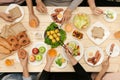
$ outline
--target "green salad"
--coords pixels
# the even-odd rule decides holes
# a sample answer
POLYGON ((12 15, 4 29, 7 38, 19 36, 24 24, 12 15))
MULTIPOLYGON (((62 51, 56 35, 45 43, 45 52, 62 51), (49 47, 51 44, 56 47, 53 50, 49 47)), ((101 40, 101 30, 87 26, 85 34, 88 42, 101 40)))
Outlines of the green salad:
POLYGON ((63 43, 66 39, 66 33, 63 29, 59 29, 57 24, 54 22, 52 22, 47 28, 45 32, 45 43, 51 46, 51 48, 55 48, 59 46, 59 44, 60 46, 62 41, 63 43))

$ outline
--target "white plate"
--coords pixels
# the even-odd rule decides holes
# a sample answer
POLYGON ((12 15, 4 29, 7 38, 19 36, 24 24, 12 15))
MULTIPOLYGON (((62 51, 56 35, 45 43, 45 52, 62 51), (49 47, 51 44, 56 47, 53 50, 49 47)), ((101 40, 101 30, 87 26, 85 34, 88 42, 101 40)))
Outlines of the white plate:
POLYGON ((114 18, 112 19, 106 17, 108 16, 104 15, 104 19, 109 22, 111 22, 115 21, 117 17, 117 13, 113 10, 111 9, 109 9, 104 12, 104 13, 108 13, 106 12, 109 11, 113 13, 114 18))
MULTIPOLYGON (((78 41, 74 39, 74 41, 72 38, 72 40, 66 43, 66 44, 70 42, 75 42, 78 46, 79 44, 80 50, 80 55, 78 56, 74 56, 74 58, 78 61, 82 58, 84 51, 83 45, 78 41)), ((63 50, 64 52, 65 54, 65 50, 63 50)), ((68 56, 66 55, 65 55, 66 57, 68 56)), ((68 58, 68 60, 69 60, 69 59, 68 58)))
POLYGON ((5 13, 9 14, 9 10, 14 9, 12 8, 18 7, 20 10, 22 14, 22 16, 16 19, 14 22, 19 22, 23 19, 24 15, 24 9, 20 6, 16 4, 10 4, 6 10, 5 13))
POLYGON ((112 43, 116 45, 114 46, 112 54, 110 55, 110 48, 112 44, 111 42, 107 47, 106 49, 106 53, 111 56, 112 57, 117 57, 119 55, 120 51, 119 47, 116 43, 112 43))
POLYGON ((62 66, 57 65, 55 61, 56 61, 58 57, 56 57, 54 61, 55 66, 59 68, 65 68, 67 65, 67 60, 63 54, 59 53, 56 55, 58 56, 58 54, 59 54, 65 59, 65 63, 62 64, 62 66))
POLYGON ((84 54, 85 58, 85 60, 88 65, 93 66, 97 66, 101 64, 103 62, 104 58, 104 54, 102 49, 96 46, 94 46, 87 48, 87 50, 85 52, 85 56, 84 54), (88 53, 91 52, 96 53, 97 50, 99 50, 101 55, 101 57, 99 61, 94 65, 91 63, 87 61, 89 57, 88 58, 88 53))
POLYGON ((99 45, 103 42, 109 37, 110 33, 108 29, 107 29, 105 25, 104 26, 101 22, 97 22, 94 24, 88 29, 87 34, 90 39, 96 44, 99 45), (95 27, 100 27, 104 29, 104 35, 102 39, 96 38, 95 40, 92 36, 92 29, 95 27))
POLYGON ((33 44, 33 48, 32 46, 30 53, 29 51, 29 56, 32 55, 32 49, 34 48, 38 48, 42 46, 44 46, 46 49, 45 53, 42 55, 42 60, 41 61, 37 61, 35 60, 34 62, 30 62, 30 61, 28 62, 32 65, 40 65, 43 61, 43 60, 45 57, 48 50, 47 45, 43 42, 40 42, 33 44))

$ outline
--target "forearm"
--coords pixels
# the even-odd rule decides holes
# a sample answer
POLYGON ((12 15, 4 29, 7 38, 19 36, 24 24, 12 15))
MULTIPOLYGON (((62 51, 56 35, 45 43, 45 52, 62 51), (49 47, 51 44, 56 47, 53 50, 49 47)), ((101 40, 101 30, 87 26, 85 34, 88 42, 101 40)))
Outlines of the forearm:
POLYGON ((32 0, 26 0, 27 6, 28 6, 29 14, 34 14, 32 2, 32 0))
POLYGON ((96 7, 95 2, 95 0, 88 0, 88 3, 90 7, 92 10, 96 7))
POLYGON ((29 73, 27 66, 25 67, 23 67, 23 75, 26 79, 27 78, 30 76, 29 73))
POLYGON ((69 9, 72 11, 76 9, 80 3, 82 3, 83 0, 73 0, 68 8, 69 9))
POLYGON ((104 75, 107 70, 103 69, 102 69, 96 77, 95 80, 102 80, 102 79, 104 75))
POLYGON ((40 4, 38 3, 42 1, 40 0, 36 0, 36 4, 40 4))

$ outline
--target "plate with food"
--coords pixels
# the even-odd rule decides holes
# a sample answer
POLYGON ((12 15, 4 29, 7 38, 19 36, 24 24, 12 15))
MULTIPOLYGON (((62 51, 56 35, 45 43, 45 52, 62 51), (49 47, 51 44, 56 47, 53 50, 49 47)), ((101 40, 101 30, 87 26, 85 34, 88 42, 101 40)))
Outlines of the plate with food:
POLYGON ((104 54, 102 49, 96 46, 94 46, 87 48, 87 50, 85 52, 85 60, 87 64, 93 66, 97 66, 101 64, 103 62, 104 58, 104 54))
POLYGON ((47 45, 43 42, 40 42, 33 44, 34 45, 31 50, 29 56, 29 63, 33 65, 40 65, 42 62, 47 52, 47 45))
POLYGON ((5 13, 10 14, 13 18, 14 20, 15 18, 14 22, 19 22, 23 19, 24 15, 24 9, 20 6, 16 4, 10 4, 6 10, 5 13))
POLYGON ((57 23, 61 23, 62 21, 64 10, 63 8, 56 8, 51 14, 52 20, 57 23))
POLYGON ((100 22, 97 22, 91 26, 87 31, 87 34, 90 39, 96 44, 99 45, 103 42, 109 37, 110 33, 106 26, 100 22))
POLYGON ((45 31, 44 36, 45 39, 45 43, 49 45, 53 48, 55 48, 61 45, 61 43, 63 43, 66 39, 66 32, 62 29, 57 27, 59 26, 57 24, 53 22, 53 23, 50 24, 45 31))
POLYGON ((105 10, 103 14, 104 14, 104 19, 109 22, 111 22, 115 21, 117 17, 117 13, 113 10, 111 9, 107 9, 109 10, 105 10))
POLYGON ((88 27, 90 23, 89 16, 87 14, 83 13, 79 14, 81 13, 77 14, 76 14, 73 19, 73 22, 76 28, 80 29, 78 30, 84 29, 88 27))
POLYGON ((64 56, 64 55, 59 53, 58 55, 57 53, 57 55, 54 62, 55 62, 56 67, 61 68, 65 68, 63 67, 67 66, 67 60, 64 56))
POLYGON ((107 46, 106 51, 106 53, 112 57, 117 57, 119 55, 120 51, 119 46, 115 43, 111 43, 107 46))
POLYGON ((73 57, 78 61, 82 58, 84 50, 83 46, 80 42, 76 40, 73 40, 66 43, 66 44, 71 52, 72 52, 73 57))

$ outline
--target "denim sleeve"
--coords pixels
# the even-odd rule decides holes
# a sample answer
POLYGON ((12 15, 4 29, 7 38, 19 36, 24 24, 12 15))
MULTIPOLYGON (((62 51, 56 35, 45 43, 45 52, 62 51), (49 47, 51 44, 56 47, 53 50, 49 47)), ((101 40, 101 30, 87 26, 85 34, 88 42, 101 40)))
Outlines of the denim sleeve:
POLYGON ((76 9, 80 3, 82 3, 83 0, 73 0, 68 8, 72 10, 72 11, 76 9))
POLYGON ((32 80, 31 76, 27 78, 26 79, 23 75, 23 80, 32 80))

